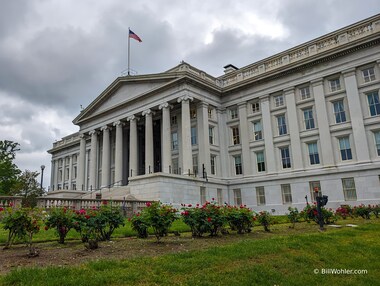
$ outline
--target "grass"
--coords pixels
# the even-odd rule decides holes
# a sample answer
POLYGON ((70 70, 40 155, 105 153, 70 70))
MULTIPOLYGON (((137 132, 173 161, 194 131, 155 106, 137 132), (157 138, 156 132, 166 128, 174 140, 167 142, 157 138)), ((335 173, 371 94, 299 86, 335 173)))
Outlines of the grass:
MULTIPOLYGON (((336 229, 330 228, 325 232, 303 232, 302 229, 286 234, 265 234, 258 238, 253 236, 241 236, 241 240, 227 245, 211 247, 205 250, 191 251, 184 253, 170 254, 122 260, 101 260, 71 267, 26 268, 13 271, 7 275, 0 278, 0 284, 7 285, 156 285, 311 285, 377 285, 380 278, 380 241, 378 237, 380 230, 380 220, 372 220, 368 222, 363 220, 356 220, 361 225, 357 228, 347 228, 336 229), (365 269, 369 273, 361 275, 332 275, 314 274, 314 268, 321 272, 325 269, 365 269)), ((284 226, 277 226, 284 230, 284 226)))

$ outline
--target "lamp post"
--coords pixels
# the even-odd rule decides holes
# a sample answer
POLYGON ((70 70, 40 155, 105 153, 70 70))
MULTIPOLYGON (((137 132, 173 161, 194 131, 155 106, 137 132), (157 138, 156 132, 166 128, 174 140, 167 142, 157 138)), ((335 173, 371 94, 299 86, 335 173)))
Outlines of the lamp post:
POLYGON ((40 185, 42 191, 43 189, 43 175, 45 167, 45 165, 41 165, 41 182, 40 185))

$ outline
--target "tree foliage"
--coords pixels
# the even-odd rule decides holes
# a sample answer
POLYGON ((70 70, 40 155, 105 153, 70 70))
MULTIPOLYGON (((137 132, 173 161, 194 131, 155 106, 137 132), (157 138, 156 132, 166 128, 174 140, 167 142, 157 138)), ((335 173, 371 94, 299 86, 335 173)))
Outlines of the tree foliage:
POLYGON ((14 162, 13 162, 16 156, 16 152, 20 150, 19 148, 19 144, 15 142, 6 140, 0 140, 0 195, 11 195, 18 181, 18 176, 22 173, 14 162))
POLYGON ((23 196, 23 207, 32 207, 36 206, 36 198, 44 194, 44 191, 37 180, 38 175, 39 177, 39 172, 35 171, 25 170, 19 177, 17 182, 12 193, 14 195, 23 196))

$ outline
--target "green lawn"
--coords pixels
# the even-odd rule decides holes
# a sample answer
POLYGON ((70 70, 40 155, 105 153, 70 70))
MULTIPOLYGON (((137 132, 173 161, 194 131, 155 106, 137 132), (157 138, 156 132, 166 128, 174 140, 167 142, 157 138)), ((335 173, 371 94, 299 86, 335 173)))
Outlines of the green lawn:
POLYGON ((329 285, 379 285, 380 275, 380 221, 373 219, 369 221, 361 220, 354 221, 360 225, 356 228, 345 227, 340 229, 328 228, 326 232, 312 232, 294 231, 290 234, 266 234, 259 238, 253 236, 241 236, 241 240, 227 245, 211 247, 205 250, 191 251, 184 253, 160 255, 152 257, 143 257, 125 260, 102 260, 72 267, 27 268, 14 271, 7 275, 0 278, 0 284, 5 285, 158 285, 329 285), (338 275, 328 274, 320 274, 327 269, 367 270, 368 274, 342 274, 338 275), (313 274, 316 268, 319 274, 313 274))

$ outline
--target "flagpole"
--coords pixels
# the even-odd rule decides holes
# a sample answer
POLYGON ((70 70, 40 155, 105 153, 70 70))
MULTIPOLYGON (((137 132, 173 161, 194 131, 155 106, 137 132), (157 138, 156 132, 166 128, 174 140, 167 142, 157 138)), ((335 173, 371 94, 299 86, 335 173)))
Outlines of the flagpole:
POLYGON ((129 35, 130 31, 130 27, 128 27, 128 65, 127 74, 130 75, 130 37, 129 35))

